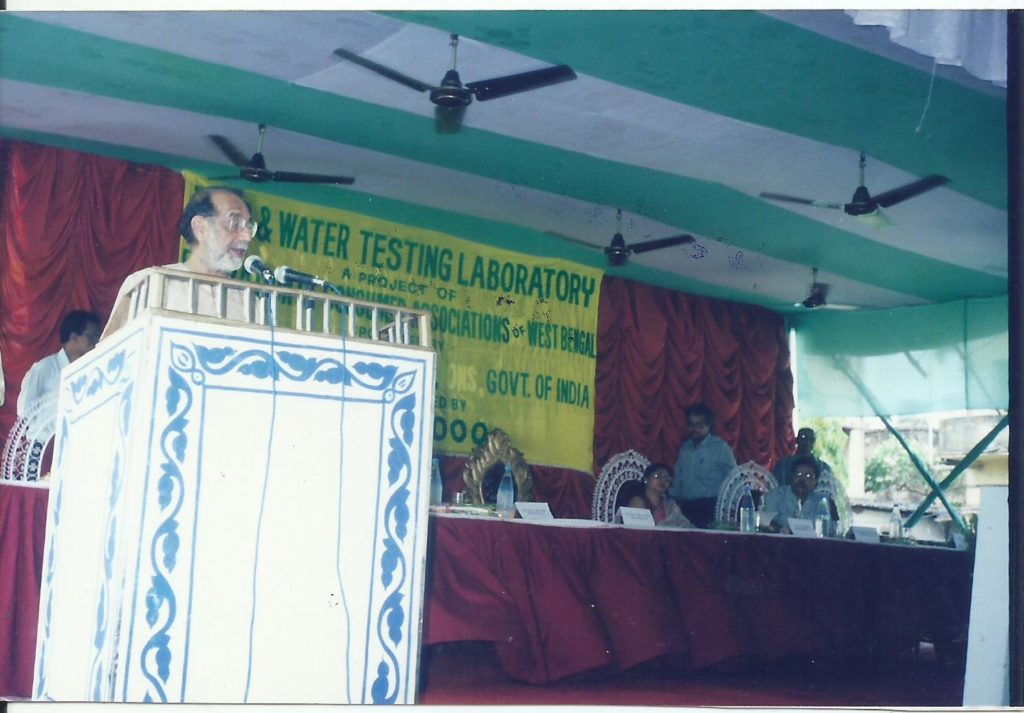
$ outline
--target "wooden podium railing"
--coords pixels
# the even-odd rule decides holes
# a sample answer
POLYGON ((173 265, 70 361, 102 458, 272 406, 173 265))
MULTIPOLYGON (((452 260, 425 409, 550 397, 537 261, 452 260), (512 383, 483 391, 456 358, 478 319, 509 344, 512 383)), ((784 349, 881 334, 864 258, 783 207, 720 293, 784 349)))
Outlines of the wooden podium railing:
POLYGON ((146 270, 138 274, 139 280, 119 296, 119 303, 125 302, 126 315, 119 322, 132 321, 147 312, 185 313, 194 317, 209 318, 289 329, 299 332, 325 334, 431 348, 430 312, 355 300, 340 295, 288 288, 275 285, 264 285, 198 274, 165 267, 146 270))

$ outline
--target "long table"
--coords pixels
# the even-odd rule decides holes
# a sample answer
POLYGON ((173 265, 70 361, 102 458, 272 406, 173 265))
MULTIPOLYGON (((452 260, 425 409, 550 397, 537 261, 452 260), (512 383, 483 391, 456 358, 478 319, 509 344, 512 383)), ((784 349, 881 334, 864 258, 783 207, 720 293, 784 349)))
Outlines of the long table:
POLYGON ((796 538, 791 536, 703 531, 640 530, 606 526, 555 526, 435 514, 430 522, 430 565, 423 634, 424 645, 456 641, 492 641, 507 676, 538 685, 601 666, 618 671, 663 655, 676 655, 690 670, 751 657, 762 662, 801 653, 887 659, 927 638, 945 638, 966 633, 970 604, 973 555, 945 548, 796 538))
MULTIPOLYGON (((446 515, 430 516, 427 576, 422 645, 459 641, 492 641, 507 676, 538 685, 602 666, 619 671, 660 656, 676 655, 692 670, 749 656, 767 660, 802 653, 823 653, 888 658, 925 638, 967 632, 973 559, 970 553, 923 546, 875 545, 837 540, 806 540, 778 535, 690 531, 636 530, 568 520, 554 526, 446 515)), ((30 697, 47 490, 0 484, 0 697, 30 697)))

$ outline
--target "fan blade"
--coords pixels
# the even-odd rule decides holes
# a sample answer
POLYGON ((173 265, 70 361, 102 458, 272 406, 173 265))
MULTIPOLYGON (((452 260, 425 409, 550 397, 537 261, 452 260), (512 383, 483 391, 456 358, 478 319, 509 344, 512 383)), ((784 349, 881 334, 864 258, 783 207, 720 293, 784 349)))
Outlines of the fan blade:
POLYGON ((548 235, 595 250, 603 251, 606 247, 602 245, 595 245, 584 240, 567 235, 566 234, 548 230, 550 231, 543 231, 548 235))
POLYGON ((637 254, 683 244, 695 242, 693 236, 685 234, 669 237, 659 239, 631 244, 627 246, 631 253, 637 254))
POLYGON ((441 134, 452 133, 456 133, 460 130, 466 110, 466 105, 447 108, 449 107, 435 106, 435 128, 437 133, 441 134))
POLYGON ((759 197, 771 200, 793 203, 815 207, 842 210, 844 205, 825 201, 804 198, 768 192, 760 192, 759 197))
POLYGON ((213 142, 232 163, 239 167, 247 166, 249 162, 249 157, 244 154, 227 138, 221 135, 208 135, 213 142))
POLYGON ((949 182, 947 177, 933 174, 918 180, 879 194, 873 197, 874 202, 883 207, 889 207, 949 182))
POLYGON ((349 185, 353 183, 355 179, 351 177, 293 172, 283 171, 277 171, 275 172, 270 172, 270 180, 281 182, 304 183, 314 183, 340 185, 349 185))
POLYGON ((410 88, 423 92, 428 91, 434 87, 390 68, 367 59, 360 56, 347 50, 339 48, 334 51, 334 54, 348 60, 377 73, 387 78, 400 83, 410 88))
POLYGON ((477 100, 486 101, 575 79, 577 75, 568 65, 560 65, 536 70, 484 80, 467 83, 465 87, 472 91, 477 100))

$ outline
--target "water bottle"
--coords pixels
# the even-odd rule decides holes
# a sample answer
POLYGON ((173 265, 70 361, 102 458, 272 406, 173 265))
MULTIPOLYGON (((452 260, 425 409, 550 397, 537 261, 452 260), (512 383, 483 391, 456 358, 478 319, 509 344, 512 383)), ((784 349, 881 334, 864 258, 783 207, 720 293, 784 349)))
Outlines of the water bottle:
POLYGON ((892 510, 889 520, 889 539, 894 540, 901 539, 903 536, 903 525, 901 513, 898 505, 894 504, 892 510))
POLYGON ((511 519, 514 515, 515 510, 514 501, 514 487, 511 466, 505 465, 504 472, 497 492, 496 503, 496 509, 499 517, 507 518, 511 519))
POLYGON ((828 538, 831 534, 831 512, 827 495, 822 494, 818 504, 815 516, 815 529, 817 537, 822 538, 828 538))
POLYGON ((739 502, 739 527, 741 532, 755 532, 756 528, 754 504, 750 486, 745 486, 739 502))
POLYGON ((441 505, 443 498, 443 485, 440 473, 439 460, 435 457, 432 462, 430 485, 430 505, 441 505))

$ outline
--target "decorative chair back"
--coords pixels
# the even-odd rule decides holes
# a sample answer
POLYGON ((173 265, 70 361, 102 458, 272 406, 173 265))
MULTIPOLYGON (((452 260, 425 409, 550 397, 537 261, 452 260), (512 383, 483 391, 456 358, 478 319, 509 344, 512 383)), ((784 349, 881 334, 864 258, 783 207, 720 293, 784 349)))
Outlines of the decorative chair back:
POLYGON ((494 497, 501 474, 497 472, 498 480, 493 482, 487 475, 500 463, 509 466, 512 471, 515 487, 515 498, 519 501, 532 501, 532 475, 522 452, 514 448, 508 434, 497 428, 492 430, 485 442, 474 449, 463 468, 462 477, 469 502, 478 505, 483 505, 494 501, 494 497))
POLYGON ((738 522, 739 501, 744 491, 745 486, 749 486, 752 491, 759 491, 763 495, 778 486, 777 479, 765 468, 751 460, 735 467, 726 477, 720 488, 716 503, 715 516, 715 521, 724 523, 738 522))
POLYGON ((617 506, 617 498, 622 487, 631 481, 641 482, 644 471, 650 463, 648 458, 631 449, 612 456, 602 468, 595 484, 592 506, 592 519, 605 522, 613 522, 617 506))
POLYGON ((10 431, 0 459, 0 482, 9 483, 35 483, 40 479, 43 456, 47 446, 53 440, 55 424, 53 423, 56 409, 56 395, 38 401, 26 416, 17 419, 10 431))
POLYGON ((845 490, 842 485, 834 475, 829 466, 825 465, 818 477, 817 490, 827 492, 835 504, 839 518, 837 532, 844 535, 852 523, 851 513, 845 490))

